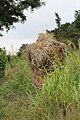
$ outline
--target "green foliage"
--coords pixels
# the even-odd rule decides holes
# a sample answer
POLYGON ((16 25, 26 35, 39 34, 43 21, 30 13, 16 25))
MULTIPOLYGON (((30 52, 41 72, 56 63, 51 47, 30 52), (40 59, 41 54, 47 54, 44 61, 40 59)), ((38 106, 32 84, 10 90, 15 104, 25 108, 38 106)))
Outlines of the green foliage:
POLYGON ((1 117, 0 120, 3 120, 4 118, 6 119, 10 119, 8 118, 6 118, 7 116, 5 115, 10 115, 10 118, 11 119, 12 119, 10 114, 9 113, 13 114, 12 115, 12 117, 15 113, 13 110, 13 113, 11 109, 9 112, 9 108, 14 109, 14 104, 13 106, 14 102, 18 101, 16 102, 18 103, 14 103, 17 104, 15 107, 17 106, 16 110, 20 109, 20 105, 22 104, 26 104, 25 103, 29 95, 34 95, 35 93, 35 89, 33 85, 32 86, 33 74, 26 61, 26 55, 21 54, 23 55, 19 56, 21 57, 13 56, 12 57, 9 64, 7 64, 6 71, 5 79, 9 81, 6 81, 6 84, 1 84, 0 87, 0 101, 1 99, 0 103, 1 107, 0 112, 1 117), (11 106, 10 107, 10 102, 13 105, 11 106), (2 102, 3 100, 4 102, 4 103, 2 102), (8 114, 5 114, 6 113, 8 114))
POLYGON ((0 79, 3 78, 4 74, 5 74, 5 70, 7 59, 5 51, 0 48, 0 79))
MULTIPOLYGON (((12 27, 14 23, 20 22, 24 22, 26 19, 26 15, 24 14, 24 10, 28 10, 28 8, 31 8, 31 10, 35 10, 34 9, 39 7, 43 5, 45 3, 40 0, 3 0, 1 1, 0 2, 0 17, 1 15, 0 20, 0 31, 3 31, 5 27, 6 30, 8 30, 12 27)), ((2 35, 1 32, 0 35, 2 35)))
POLYGON ((4 120, 20 120, 18 119, 25 120, 70 120, 79 120, 80 118, 80 53, 77 51, 71 51, 67 53, 66 56, 64 63, 60 63, 58 60, 56 63, 53 63, 53 67, 56 69, 53 72, 49 73, 47 73, 47 77, 42 86, 40 90, 35 89, 35 88, 32 83, 33 78, 33 74, 29 67, 27 61, 26 62, 26 57, 27 56, 23 55, 20 57, 15 57, 12 62, 13 67, 11 67, 10 69, 8 65, 7 70, 8 73, 8 68, 12 77, 2 85, 0 87, 0 109, 1 119, 4 120))
POLYGON ((58 25, 60 26, 54 30, 55 37, 59 40, 63 40, 68 39, 75 43, 75 44, 78 48, 78 40, 80 37, 80 11, 76 11, 75 14, 75 18, 74 22, 70 23, 66 23, 61 25, 62 26, 58 25))
POLYGON ((26 48, 27 48, 28 44, 21 44, 23 45, 19 48, 19 52, 17 54, 19 58, 23 53, 26 48))
POLYGON ((80 30, 80 10, 77 11, 76 9, 75 14, 75 22, 76 28, 80 30))
MULTIPOLYGON (((9 71, 7 70, 12 71, 11 76, 12 76, 8 82, 7 83, 4 90, 5 90, 4 94, 5 92, 5 96, 7 91, 10 92, 10 90, 13 94, 18 95, 24 95, 29 94, 27 93, 31 91, 27 91, 30 89, 33 93, 35 91, 32 90, 33 88, 32 84, 33 74, 30 68, 29 67, 27 62, 26 61, 26 56, 24 55, 20 55, 22 56, 18 58, 17 56, 13 57, 9 64, 7 64, 6 71, 7 72, 9 71)), ((10 75, 10 73, 6 73, 6 75, 5 77, 9 77, 7 75, 10 75)))
MULTIPOLYGON (((32 118, 36 119, 37 120, 43 119, 44 120, 77 120, 75 119, 79 120, 80 114, 80 81, 80 73, 79 75, 80 69, 80 54, 77 52, 69 52, 66 59, 65 58, 64 64, 59 63, 58 65, 56 64, 54 64, 55 69, 51 74, 47 74, 47 78, 42 87, 40 92, 38 93, 37 94, 33 104, 28 110, 29 110, 28 115, 29 113, 28 120, 32 120, 32 118)), ((31 101, 30 101, 31 103, 33 102, 31 101)))
POLYGON ((76 103, 77 103, 80 98, 80 73, 79 75, 80 69, 80 54, 75 52, 71 53, 68 53, 68 55, 64 62, 64 64, 62 64, 56 65, 55 63, 55 71, 50 74, 47 79, 45 83, 44 84, 43 88, 42 88, 44 92, 43 92, 44 94, 42 95, 53 96, 54 96, 55 102, 62 103, 60 102, 67 103, 71 103, 69 102, 76 103))

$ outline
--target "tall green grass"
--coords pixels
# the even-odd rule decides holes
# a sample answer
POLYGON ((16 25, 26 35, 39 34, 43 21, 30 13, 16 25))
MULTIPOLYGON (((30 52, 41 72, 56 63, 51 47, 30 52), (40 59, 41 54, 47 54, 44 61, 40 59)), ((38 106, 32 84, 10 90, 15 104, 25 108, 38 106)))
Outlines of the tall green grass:
POLYGON ((74 102, 78 102, 78 101, 80 98, 80 54, 75 52, 71 52, 73 53, 68 53, 68 55, 65 60, 63 64, 53 65, 55 66, 55 70, 50 74, 48 74, 47 79, 44 84, 42 88, 42 93, 43 95, 48 94, 46 95, 54 96, 56 100, 56 102, 62 102, 62 101, 67 103, 74 102))
POLYGON ((3 83, 0 87, 0 119, 5 120, 80 120, 80 55, 79 51, 71 51, 70 53, 69 51, 63 63, 60 63, 58 60, 55 64, 54 62, 52 67, 55 69, 55 70, 50 73, 47 73, 47 77, 46 80, 42 80, 44 81, 42 86, 40 90, 36 89, 36 88, 32 83, 33 78, 33 74, 26 60, 25 56, 23 56, 20 58, 16 58, 12 63, 12 68, 6 67, 8 72, 8 68, 11 69, 13 69, 12 75, 11 75, 10 79, 3 83), (14 68, 15 70, 17 72, 14 72, 14 68))
MULTIPOLYGON (((12 114, 15 114, 15 110, 13 113, 10 109, 14 109, 16 107, 21 107, 16 105, 19 104, 25 104, 26 101, 28 97, 28 95, 32 95, 31 96, 35 94, 35 89, 32 83, 33 79, 33 73, 31 69, 30 69, 27 61, 26 56, 24 53, 20 58, 16 56, 14 57, 12 57, 12 59, 9 64, 7 64, 5 73, 6 73, 3 81, 1 85, 0 86, 0 109, 1 107, 0 114, 0 120, 2 117, 2 120, 3 120, 3 118, 7 120, 8 119, 10 119, 6 116, 10 115, 10 112, 12 112, 12 114)), ((10 118, 11 120, 11 117, 10 118)))
POLYGON ((47 79, 45 80, 41 89, 41 91, 38 91, 35 98, 34 97, 34 102, 30 101, 32 103, 33 103, 29 108, 31 112, 29 112, 28 120, 32 120, 33 117, 34 119, 35 120, 41 120, 39 119, 46 120, 79 120, 80 118, 80 55, 78 51, 72 51, 68 53, 64 62, 65 63, 61 63, 57 62, 59 64, 53 64, 55 68, 55 69, 52 73, 48 74, 47 75, 47 79))

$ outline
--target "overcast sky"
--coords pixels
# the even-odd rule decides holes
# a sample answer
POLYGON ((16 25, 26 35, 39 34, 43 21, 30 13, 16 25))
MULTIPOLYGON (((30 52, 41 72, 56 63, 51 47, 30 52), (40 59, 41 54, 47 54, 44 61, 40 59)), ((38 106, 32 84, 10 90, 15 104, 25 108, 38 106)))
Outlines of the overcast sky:
POLYGON ((9 51, 11 51, 11 45, 13 45, 14 52, 15 51, 17 51, 22 44, 25 43, 30 43, 36 41, 36 39, 39 33, 45 32, 46 29, 49 29, 50 30, 55 28, 56 26, 55 21, 55 17, 54 13, 56 12, 59 13, 60 16, 62 20, 62 23, 69 22, 73 21, 74 19, 74 12, 75 10, 79 10, 80 8, 80 0, 45 0, 46 2, 46 6, 44 6, 40 8, 37 11, 36 9, 33 13, 29 13, 31 12, 29 11, 26 12, 27 18, 27 22, 26 20, 25 24, 19 24, 21 23, 15 24, 16 28, 16 29, 11 30, 7 33, 4 32, 2 39, 0 36, 0 47, 7 47, 5 48, 9 51))

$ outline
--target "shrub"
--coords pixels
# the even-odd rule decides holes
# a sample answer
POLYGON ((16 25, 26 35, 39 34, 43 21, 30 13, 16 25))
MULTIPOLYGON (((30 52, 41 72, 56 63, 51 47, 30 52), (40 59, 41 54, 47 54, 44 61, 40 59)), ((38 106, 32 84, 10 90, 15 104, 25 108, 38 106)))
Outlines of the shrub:
POLYGON ((5 52, 3 50, 1 51, 0 49, 0 79, 3 78, 4 74, 5 74, 5 70, 7 59, 5 52))

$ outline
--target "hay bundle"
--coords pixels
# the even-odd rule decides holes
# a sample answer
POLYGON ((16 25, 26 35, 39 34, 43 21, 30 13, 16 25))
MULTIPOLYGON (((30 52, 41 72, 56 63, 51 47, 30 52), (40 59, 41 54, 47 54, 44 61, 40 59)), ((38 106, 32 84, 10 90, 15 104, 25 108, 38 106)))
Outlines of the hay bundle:
POLYGON ((65 50, 66 46, 65 44, 60 42, 55 39, 52 39, 48 37, 48 36, 44 34, 40 34, 36 43, 30 44, 27 48, 28 57, 31 62, 31 64, 34 64, 35 66, 40 68, 44 66, 46 68, 48 68, 51 64, 55 58, 54 56, 56 55, 59 59, 61 61, 63 61, 64 57, 64 52, 63 51, 65 50))
POLYGON ((45 67, 48 72, 51 70, 49 69, 51 65, 55 59, 55 56, 57 56, 57 58, 61 61, 65 60, 64 59, 64 53, 63 51, 65 50, 66 46, 64 43, 59 42, 55 39, 50 38, 50 37, 45 34, 40 34, 37 41, 35 41, 37 42, 29 45, 28 44, 27 50, 26 48, 27 52, 28 58, 31 63, 34 73, 34 78, 33 82, 36 87, 39 88, 41 87, 42 83, 43 82, 39 80, 39 76, 43 77, 44 78, 46 74, 45 73, 44 69, 45 67), (41 68, 40 70, 39 72, 39 68, 41 68))

